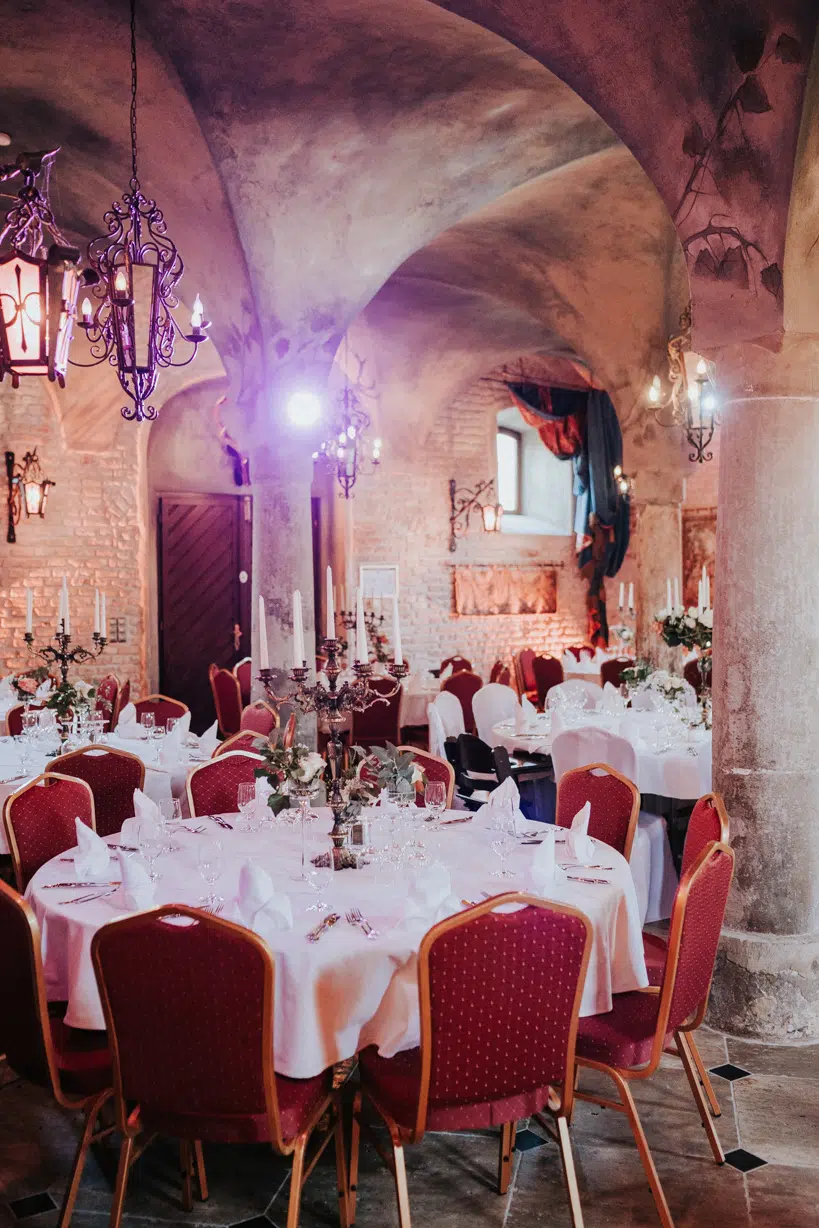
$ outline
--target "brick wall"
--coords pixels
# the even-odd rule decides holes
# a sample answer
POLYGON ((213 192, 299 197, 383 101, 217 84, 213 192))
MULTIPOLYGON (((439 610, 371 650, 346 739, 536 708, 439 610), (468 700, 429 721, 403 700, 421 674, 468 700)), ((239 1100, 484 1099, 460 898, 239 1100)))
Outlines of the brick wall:
POLYGON ((470 658, 476 671, 487 677, 496 658, 511 660, 512 653, 526 646, 558 654, 567 644, 586 640, 585 587, 576 570, 573 536, 555 537, 485 533, 474 516, 468 536, 458 541, 457 554, 449 553, 449 479, 454 476, 459 485, 474 487, 478 481, 495 475, 495 413, 509 405, 509 398, 497 384, 479 383, 441 414, 426 440, 419 439, 411 453, 398 450, 390 436, 388 406, 381 426, 385 447, 379 474, 358 480, 354 497, 354 563, 398 563, 403 650, 414 669, 432 667, 457 650, 470 658), (458 616, 453 613, 453 563, 562 563, 558 573, 558 609, 554 615, 496 616, 458 616))
POLYGON ((110 451, 93 453, 68 450, 44 380, 28 378, 15 390, 5 383, 0 388, 0 444, 20 457, 36 445, 45 475, 57 483, 50 491, 45 520, 22 520, 17 529, 17 543, 6 544, 4 527, 0 567, 0 672, 5 673, 33 665, 22 638, 25 627, 25 586, 33 588, 35 609, 34 628, 36 641, 43 644, 55 629, 59 585, 65 572, 70 589, 72 632, 76 643, 90 644, 93 625, 94 588, 107 591, 109 618, 126 618, 126 643, 111 644, 100 659, 71 671, 73 676, 95 681, 110 669, 122 679, 130 677, 137 691, 145 689, 143 592, 145 547, 144 512, 140 505, 142 464, 139 433, 134 424, 123 423, 116 434, 116 446, 110 451))

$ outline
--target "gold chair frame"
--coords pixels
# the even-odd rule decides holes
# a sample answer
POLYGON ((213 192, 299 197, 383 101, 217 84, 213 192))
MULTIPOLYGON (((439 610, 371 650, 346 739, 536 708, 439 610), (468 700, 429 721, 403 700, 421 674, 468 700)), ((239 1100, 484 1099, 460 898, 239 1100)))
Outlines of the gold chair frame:
POLYGON ((211 664, 208 673, 209 681, 216 714, 219 732, 224 735, 226 731, 223 724, 223 715, 214 681, 215 675, 221 672, 231 678, 236 687, 238 708, 240 715, 240 720, 243 708, 240 682, 231 670, 211 664))
POLYGON ((19 850, 11 814, 14 801, 35 787, 40 788, 50 780, 61 780, 84 786, 89 795, 91 819, 91 829, 96 832, 96 820, 93 793, 88 783, 80 778, 56 772, 46 771, 7 797, 3 803, 2 818, 14 871, 18 891, 22 894, 24 889, 19 850))
MULTIPOLYGON (((251 730, 240 730, 216 746, 210 757, 211 760, 219 758, 230 752, 230 748, 239 741, 246 738, 250 735, 259 740, 263 740, 263 735, 255 733, 251 730)), ((246 751, 246 753, 257 753, 252 751, 246 751)))
MULTIPOLYGON (((358 1091, 354 1100, 350 1158, 349 1215, 352 1226, 355 1220, 361 1130, 365 1132, 394 1179, 400 1228, 411 1228, 409 1198, 403 1145, 421 1142, 425 1132, 431 1075, 433 1034, 429 978, 429 952, 439 937, 507 904, 529 906, 579 919, 585 926, 586 938, 570 1024, 565 1069, 560 1092, 553 1088, 546 1108, 554 1121, 555 1133, 546 1125, 559 1148, 575 1225, 582 1228, 578 1187, 569 1132, 575 1093, 575 1049, 580 1007, 592 942, 592 927, 587 917, 577 909, 520 892, 508 892, 494 897, 440 922, 427 932, 422 941, 418 958, 418 977, 422 1066, 418 1107, 414 1127, 408 1131, 402 1128, 369 1092, 358 1091), (387 1151, 362 1117, 364 1095, 386 1125, 390 1137, 391 1153, 387 1151)), ((502 1196, 508 1191, 515 1145, 516 1121, 502 1125, 499 1143, 497 1190, 502 1196)))
MULTIPOLYGON (((301 1195, 305 1184, 331 1139, 335 1140, 338 1198, 341 1228, 349 1228, 347 1180, 340 1092, 334 1089, 315 1108, 302 1132, 288 1142, 282 1136, 273 1054, 275 983, 275 964, 266 943, 253 932, 244 927, 189 906, 172 904, 159 907, 137 915, 116 919, 96 932, 92 941, 91 952, 111 1049, 117 1126, 122 1138, 109 1228, 120 1228, 130 1168, 155 1138, 154 1134, 140 1139, 142 1131, 138 1105, 129 1112, 122 1085, 119 1044, 99 955, 99 945, 105 932, 115 926, 127 928, 144 924, 146 918, 185 917, 212 928, 226 930, 257 949, 264 965, 262 1036, 271 1038, 262 1048, 261 1058, 266 1108, 272 1147, 282 1156, 294 1156, 286 1228, 298 1228, 301 1195), (329 1110, 331 1114, 324 1137, 314 1155, 307 1163, 306 1150, 314 1131, 329 1110)), ((197 1163, 201 1200, 208 1197, 201 1142, 183 1140, 183 1209, 192 1210, 193 1159, 197 1163)))
POLYGON ((561 790, 566 780, 583 774, 599 770, 616 779, 628 787, 632 794, 632 807, 624 845, 623 856, 629 862, 636 833, 640 807, 641 795, 636 785, 627 777, 620 773, 609 764, 602 762, 595 762, 572 769, 564 773, 557 784, 556 812, 560 806, 561 790))

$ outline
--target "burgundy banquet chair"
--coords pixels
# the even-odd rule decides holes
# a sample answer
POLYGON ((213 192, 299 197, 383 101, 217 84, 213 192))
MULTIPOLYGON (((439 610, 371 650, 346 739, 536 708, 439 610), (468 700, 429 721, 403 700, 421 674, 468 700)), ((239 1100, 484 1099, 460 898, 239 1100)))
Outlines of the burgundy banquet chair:
POLYGON ((114 713, 111 724, 113 729, 115 729, 120 715, 122 711, 130 702, 130 698, 131 688, 130 679, 126 679, 120 688, 114 713))
POLYGON ((634 667, 635 663, 633 659, 626 657, 618 657, 612 660, 606 661, 601 664, 600 673, 601 683, 604 687, 607 682, 618 688, 620 687, 622 678, 623 671, 634 667))
POLYGON ((270 704, 263 700, 259 700, 245 707, 241 716, 240 731, 254 731, 260 736, 269 737, 273 731, 279 727, 279 716, 270 704))
POLYGON ((144 787, 145 765, 136 755, 115 748, 92 745, 60 756, 47 765, 47 771, 84 780, 90 786, 94 800, 94 809, 97 833, 103 837, 119 832, 125 819, 134 816, 133 791, 144 787))
MULTIPOLYGON (((399 752, 410 753, 418 767, 424 774, 427 780, 443 782, 446 786, 446 808, 451 809, 455 785, 455 772, 451 764, 445 759, 413 746, 403 745, 396 748, 399 752)), ((424 785, 420 784, 416 790, 416 801, 419 806, 424 806, 424 785)))
POLYGON ((136 719, 138 724, 144 714, 153 713, 156 727, 165 727, 169 718, 179 718, 189 712, 188 706, 178 700, 159 694, 153 694, 145 697, 135 702, 136 719))
POLYGON ((570 827, 572 820, 586 802, 590 801, 590 816, 587 833, 593 838, 599 839, 618 851, 628 862, 636 832, 640 806, 640 793, 632 782, 605 763, 594 763, 565 772, 557 783, 556 824, 561 827, 570 827))
POLYGON ((247 751, 253 753, 259 753, 258 743, 261 735, 249 730, 245 730, 233 735, 217 745, 212 754, 210 759, 216 759, 227 753, 238 750, 247 751))
POLYGON ((246 657, 233 666, 232 672, 239 682, 241 695, 241 702, 245 707, 250 703, 250 699, 252 682, 252 662, 250 657, 246 657))
POLYGON ((96 689, 94 708, 96 714, 104 720, 104 726, 106 733, 114 727, 112 723, 118 712, 118 705, 120 686, 118 678, 111 673, 101 679, 96 689))
POLYGON ((209 677, 219 729, 224 738, 240 731, 243 708, 240 683, 237 678, 227 669, 221 669, 214 664, 209 667, 209 677))
POLYGON ((459 671, 448 678, 441 684, 441 689, 455 695, 460 702, 463 710, 464 722, 466 732, 475 733, 475 723, 472 705, 473 696, 483 687, 483 682, 480 676, 470 671, 459 671))
POLYGON ((240 783, 253 783, 256 779, 255 772, 264 762, 260 755, 238 750, 232 750, 191 769, 187 778, 186 789, 191 816, 231 813, 238 813, 238 788, 240 783))
POLYGON ((302 1188, 316 1160, 305 1166, 305 1150, 325 1114, 330 1116, 318 1155, 335 1139, 339 1212, 342 1228, 347 1228, 346 1174, 341 1114, 331 1068, 310 1079, 291 1079, 276 1074, 273 1063, 274 1041, 275 964, 267 946, 252 930, 176 903, 118 920, 99 929, 92 942, 92 956, 113 1054, 117 1125, 122 1138, 110 1225, 119 1228, 131 1164, 157 1133, 181 1139, 183 1162, 183 1207, 191 1210, 194 1156, 198 1162, 201 1198, 207 1197, 200 1144, 270 1144, 277 1153, 293 1157, 287 1228, 297 1228, 302 1188))
POLYGON ((563 682, 564 678, 564 672, 561 662, 555 657, 537 655, 532 661, 532 671, 535 683, 537 706, 542 709, 545 707, 548 692, 555 686, 563 682))
POLYGON ((511 672, 508 666, 502 660, 497 660, 492 667, 490 674, 490 683, 497 683, 508 686, 511 685, 511 672))
POLYGON ((472 665, 470 661, 460 654, 455 654, 441 661, 440 670, 442 674, 447 667, 451 667, 453 674, 463 671, 472 671, 472 665))
POLYGON ((526 696, 535 703, 537 699, 537 687, 533 669, 533 662, 536 655, 533 649, 527 648, 522 650, 513 656, 513 665, 516 689, 520 698, 526 696))
POLYGON ((42 703, 30 703, 27 705, 21 703, 13 706, 7 710, 6 717, 6 726, 8 735, 14 737, 21 736, 23 729, 23 725, 22 721, 23 715, 26 711, 41 711, 46 706, 42 703))
MULTIPOLYGON (((371 746, 385 746, 388 741, 394 745, 400 741, 400 714, 403 689, 399 684, 394 694, 384 700, 376 701, 363 711, 352 711, 352 745, 371 746)), ((369 679, 370 690, 386 696, 397 686, 393 679, 375 676, 369 679)))
MULTIPOLYGON (((68 1028, 55 1004, 47 1003, 39 926, 32 909, 19 894, 0 880, 0 984, 3 988, 3 1006, 0 1012, 0 1048, 10 1069, 22 1079, 48 1090, 60 1107, 82 1113, 84 1120, 71 1174, 57 1223, 59 1228, 69 1228, 89 1147, 113 1131, 113 1127, 97 1130, 99 1112, 112 1095, 111 1059, 105 1033, 68 1028)), ((42 1139, 33 1139, 27 1144, 35 1154, 44 1144, 42 1139)))
POLYGON ((385 1059, 373 1045, 359 1053, 361 1088, 354 1102, 350 1168, 350 1219, 355 1220, 360 1138, 364 1105, 373 1108, 388 1128, 400 1228, 410 1228, 410 1212, 403 1146, 420 1142, 426 1131, 477 1130, 501 1126, 498 1178, 498 1193, 506 1193, 510 1177, 517 1120, 547 1107, 555 1126, 572 1208, 579 1212, 579 1198, 568 1128, 573 1108, 575 1033, 591 942, 591 925, 585 916, 574 909, 517 892, 498 896, 438 923, 423 938, 418 959, 421 1035, 420 1046, 385 1059), (505 914, 494 910, 507 904, 523 906, 505 914))
POLYGON ((3 820, 18 889, 22 893, 39 868, 53 858, 76 846, 76 818, 96 831, 93 794, 88 784, 83 780, 49 771, 6 798, 3 808, 3 820))

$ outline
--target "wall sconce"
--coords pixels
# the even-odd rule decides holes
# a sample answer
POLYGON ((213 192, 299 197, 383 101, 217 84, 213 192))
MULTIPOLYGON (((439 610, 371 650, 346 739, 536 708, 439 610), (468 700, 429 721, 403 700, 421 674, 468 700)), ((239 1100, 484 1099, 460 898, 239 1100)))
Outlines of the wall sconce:
POLYGON ((495 482, 493 478, 478 483, 474 490, 467 488, 458 488, 455 479, 450 479, 449 486, 451 512, 449 550, 454 553, 457 548, 457 539, 466 535, 469 528, 470 517, 473 511, 480 511, 484 532, 500 532, 504 507, 499 503, 483 502, 481 496, 493 494, 495 482))
POLYGON ((43 477, 36 448, 31 452, 27 452, 20 463, 15 463, 15 453, 6 450, 5 456, 8 490, 8 518, 7 543, 16 542, 15 525, 19 523, 23 508, 27 517, 35 516, 44 517, 50 487, 57 483, 43 477))
POLYGON ((633 496, 635 485, 634 478, 629 476, 623 469, 621 465, 615 465, 613 471, 614 479, 619 493, 622 497, 633 496))
POLYGON ((713 453, 708 450, 716 430, 718 405, 714 365, 691 351, 691 310, 690 304, 680 316, 680 332, 667 343, 669 391, 666 395, 659 375, 655 375, 647 392, 648 403, 654 408, 656 417, 662 426, 681 427, 692 450, 689 454, 689 461, 701 463, 713 459, 713 453), (669 421, 663 421, 662 412, 668 412, 669 421))

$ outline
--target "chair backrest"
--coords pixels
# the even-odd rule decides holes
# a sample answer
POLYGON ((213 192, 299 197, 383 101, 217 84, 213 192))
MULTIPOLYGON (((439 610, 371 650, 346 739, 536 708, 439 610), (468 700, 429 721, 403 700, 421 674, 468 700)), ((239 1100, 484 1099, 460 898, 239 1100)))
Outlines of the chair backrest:
POLYGON ((604 686, 608 682, 617 687, 621 686, 622 672, 626 669, 634 668, 635 662, 633 659, 626 657, 618 657, 612 660, 605 661, 601 664, 600 671, 601 682, 604 686))
POLYGON ((520 694, 536 690, 537 686, 533 668, 533 664, 536 654, 533 649, 527 648, 514 655, 513 664, 515 670, 516 680, 520 694))
POLYGON ((217 745, 210 758, 215 759, 233 750, 240 750, 258 753, 257 745, 260 735, 252 731, 245 730, 233 735, 217 745))
POLYGON ((494 761, 491 748, 482 740, 473 734, 466 733, 459 735, 457 741, 460 770, 465 773, 476 773, 481 775, 494 777, 495 773, 494 761))
POLYGON ((571 1113, 574 1085, 574 1054, 578 1015, 591 943, 591 924, 580 911, 520 893, 505 893, 435 925, 423 938, 419 954, 418 975, 421 1021, 421 1084, 414 1138, 423 1135, 429 1108, 507 1099, 554 1085, 562 1085, 561 1113, 571 1113), (507 904, 523 905, 510 913, 494 911, 507 904))
POLYGON ((559 706, 562 697, 575 698, 578 703, 582 701, 585 710, 594 711, 602 700, 602 688, 596 683, 581 679, 569 679, 555 685, 549 689, 547 700, 547 706, 551 709, 559 706))
POLYGON ((498 683, 502 685, 511 686, 511 672, 509 666, 499 659, 493 665, 490 674, 490 683, 498 683))
POLYGON ((294 743, 296 730, 296 713, 292 711, 286 723, 282 737, 281 744, 284 749, 288 749, 292 747, 294 743))
POLYGON ((8 1065, 21 1077, 47 1088, 63 1103, 57 1066, 51 1041, 42 959, 39 927, 32 909, 19 893, 0 879, 0 984, 3 988, 3 1007, 0 1011, 0 1052, 4 1053, 8 1065))
POLYGON ((681 866, 681 876, 697 860, 703 848, 708 844, 714 842, 728 846, 730 842, 729 821, 722 796, 712 792, 699 798, 693 808, 689 821, 683 850, 681 866))
POLYGON ((130 679, 126 679, 120 688, 114 713, 111 722, 111 728, 115 728, 120 714, 130 701, 130 694, 131 688, 130 679))
MULTIPOLYGON (((424 751, 416 747, 407 745, 397 747, 397 751, 410 753, 418 767, 425 775, 428 780, 444 782, 447 788, 446 807, 451 808, 455 784, 455 773, 453 767, 446 759, 424 751)), ((424 786, 420 784, 416 790, 416 801, 419 806, 424 806, 424 786)))
POLYGON ((108 674, 101 679, 96 689, 95 704, 95 712, 102 717, 105 723, 105 730, 109 731, 113 726, 112 722, 118 710, 118 702, 120 690, 119 678, 112 674, 108 674))
POLYGON ((556 825, 567 828, 586 802, 590 802, 589 835, 604 842, 621 853, 627 861, 630 856, 639 815, 640 795, 635 785, 606 763, 591 763, 584 767, 571 770, 562 776, 557 785, 556 825))
POLYGON ((692 659, 685 664, 683 668, 683 677, 694 689, 696 694, 699 695, 702 688, 702 678, 697 659, 692 659))
POLYGON ((583 767, 590 763, 605 762, 631 781, 637 777, 637 760, 633 745, 625 738, 606 730, 592 726, 582 726, 557 733, 553 736, 551 750, 555 781, 559 781, 567 771, 583 767))
POLYGON ((447 678, 442 684, 442 690, 447 691, 455 695, 461 703, 465 728, 467 732, 474 732, 475 728, 472 700, 477 691, 484 685, 480 676, 469 671, 461 670, 447 678))
POLYGON ((253 731, 267 738, 273 730, 279 727, 279 717, 276 711, 266 701, 260 700, 245 707, 242 713, 240 727, 242 731, 249 730, 253 731))
POLYGON ((451 667, 453 674, 458 672, 465 671, 472 672, 472 662, 460 654, 454 654, 441 662, 440 670, 441 674, 447 667, 451 667))
POLYGON ((35 711, 39 711, 44 708, 44 704, 40 703, 29 703, 27 706, 22 703, 13 706, 7 710, 6 717, 6 725, 8 736, 21 736, 23 727, 22 721, 23 715, 26 710, 35 711))
POLYGON ((166 726, 169 718, 178 718, 189 712, 188 706, 178 700, 159 694, 153 694, 139 700, 134 703, 137 723, 141 721, 143 714, 153 713, 156 726, 166 726))
POLYGON ((250 703, 250 699, 252 683, 252 661, 250 657, 246 657, 234 665, 232 672, 239 682, 241 694, 241 702, 245 707, 250 703))
POLYGON ((561 662, 556 658, 549 656, 534 656, 531 665, 537 697, 538 706, 543 708, 548 693, 552 687, 558 685, 563 682, 564 674, 561 662))
POLYGON ((433 702, 427 705, 428 729, 428 749, 431 754, 441 757, 446 756, 445 745, 447 735, 439 711, 433 702))
POLYGON ((513 716, 518 708, 518 697, 511 687, 498 683, 489 683, 476 692, 472 698, 472 709, 478 736, 491 747, 495 741, 492 731, 494 725, 513 716))
POLYGON ((239 731, 241 726, 242 706, 241 686, 237 678, 228 669, 221 669, 214 664, 209 667, 209 677, 219 729, 225 738, 239 731))
POLYGON ((187 777, 186 788, 191 816, 214 813, 238 813, 238 787, 240 783, 256 781, 255 772, 263 763, 261 756, 245 751, 231 751, 192 768, 187 777))
MULTIPOLYGON (((375 745, 383 746, 388 742, 396 745, 400 739, 400 711, 404 688, 398 686, 396 693, 386 700, 376 701, 363 711, 352 711, 352 744, 366 747, 375 745)), ((369 683, 371 689, 379 694, 388 695, 396 686, 394 679, 375 676, 370 678, 369 683)))
POLYGON ((447 737, 456 737, 465 732, 465 728, 463 708, 457 696, 446 690, 440 690, 433 702, 436 711, 441 720, 447 737))
POLYGON ((51 772, 40 776, 6 798, 3 808, 3 821, 19 892, 23 892, 38 869, 48 861, 76 845, 75 818, 95 830, 94 804, 92 791, 86 781, 51 772))
POLYGON ((115 748, 92 745, 60 756, 48 764, 47 771, 84 780, 90 786, 94 800, 94 809, 97 833, 103 837, 119 832, 125 819, 134 816, 133 793, 136 788, 143 789, 146 765, 135 755, 115 748))
POLYGON ((282 1146, 273 1064, 275 968, 265 943, 249 929, 185 906, 169 905, 104 925, 92 939, 92 956, 112 1050, 119 1128, 123 1129, 132 1105, 139 1104, 145 1120, 159 1124, 190 1121, 203 1132, 202 1119, 209 1119, 218 1139, 220 1123, 237 1142, 257 1138, 258 1118, 267 1116, 273 1145, 282 1146))
POLYGON ((506 747, 500 745, 492 747, 492 753, 496 776, 499 784, 513 775, 512 770, 510 756, 506 747))
POLYGON ((569 646, 564 650, 572 655, 579 662, 583 653, 587 653, 594 657, 594 650, 589 644, 587 644, 569 646))

